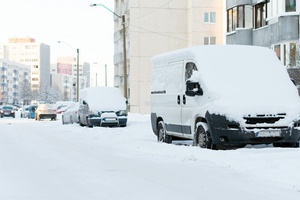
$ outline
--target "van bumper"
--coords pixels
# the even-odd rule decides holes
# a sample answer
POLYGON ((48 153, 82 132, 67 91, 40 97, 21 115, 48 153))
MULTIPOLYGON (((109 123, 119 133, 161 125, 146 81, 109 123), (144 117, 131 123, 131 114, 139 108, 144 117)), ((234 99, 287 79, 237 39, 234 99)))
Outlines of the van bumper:
POLYGON ((249 144, 259 144, 282 143, 294 143, 299 142, 300 138, 300 127, 289 126, 281 127, 277 127, 271 124, 268 128, 254 128, 248 129, 244 127, 241 127, 239 123, 228 120, 225 116, 212 114, 207 114, 206 116, 209 123, 210 130, 213 143, 217 145, 226 146, 243 146, 249 144))

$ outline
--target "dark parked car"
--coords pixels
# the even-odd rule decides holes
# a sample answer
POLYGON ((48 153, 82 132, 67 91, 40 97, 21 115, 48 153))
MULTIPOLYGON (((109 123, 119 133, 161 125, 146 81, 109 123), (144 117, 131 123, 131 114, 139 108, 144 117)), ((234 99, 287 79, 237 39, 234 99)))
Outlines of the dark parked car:
POLYGON ((2 107, 0 112, 1 118, 6 117, 11 117, 15 118, 15 113, 14 106, 7 105, 2 107))
POLYGON ((127 102, 121 93, 120 89, 112 87, 91 87, 89 88, 85 88, 80 91, 80 104, 78 112, 79 118, 79 125, 91 127, 96 126, 107 126, 111 127, 116 126, 121 127, 125 127, 127 123, 127 102))

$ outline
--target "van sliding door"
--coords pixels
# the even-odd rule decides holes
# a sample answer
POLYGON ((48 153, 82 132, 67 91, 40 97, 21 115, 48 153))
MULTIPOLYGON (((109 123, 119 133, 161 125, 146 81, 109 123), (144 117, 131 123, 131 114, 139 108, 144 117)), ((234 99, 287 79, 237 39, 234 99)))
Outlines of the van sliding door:
POLYGON ((164 120, 166 127, 167 131, 177 134, 182 134, 181 121, 182 99, 182 91, 184 86, 182 82, 183 82, 183 71, 184 65, 183 61, 178 61, 176 62, 170 63, 166 66, 162 66, 161 70, 157 70, 160 71, 160 74, 156 74, 156 76, 159 76, 161 86, 165 91, 165 95, 160 95, 157 97, 161 96, 160 105, 162 106, 160 110, 163 112, 164 120))

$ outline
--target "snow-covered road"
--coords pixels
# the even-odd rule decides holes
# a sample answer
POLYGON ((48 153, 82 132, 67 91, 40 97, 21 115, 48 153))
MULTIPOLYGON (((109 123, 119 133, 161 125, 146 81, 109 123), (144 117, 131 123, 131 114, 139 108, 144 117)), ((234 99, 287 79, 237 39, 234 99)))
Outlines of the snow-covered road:
POLYGON ((300 199, 300 149, 283 148, 275 148, 271 146, 249 147, 237 150, 223 151, 215 151, 184 145, 158 143, 151 129, 149 116, 130 114, 127 128, 93 128, 81 127, 77 124, 69 125, 62 125, 60 120, 54 122, 46 120, 39 121, 17 118, 6 118, 0 119, 0 200, 98 200, 102 199, 121 200, 131 200, 190 199, 194 200, 235 199, 251 200, 256 199, 283 199, 296 200, 300 199))

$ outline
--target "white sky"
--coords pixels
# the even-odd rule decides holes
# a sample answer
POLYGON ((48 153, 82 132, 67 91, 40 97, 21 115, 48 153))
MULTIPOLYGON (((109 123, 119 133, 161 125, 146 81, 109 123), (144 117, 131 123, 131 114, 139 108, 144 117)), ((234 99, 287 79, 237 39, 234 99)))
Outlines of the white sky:
POLYGON ((103 63, 113 68, 113 14, 101 6, 95 7, 88 6, 95 3, 104 5, 112 10, 114 9, 114 1, 110 0, 25 0, 15 0, 3 1, 0 2, 1 11, 0 16, 1 22, 0 43, 8 43, 9 37, 24 37, 28 36, 36 39, 36 41, 50 45, 51 51, 51 62, 55 62, 57 56, 76 56, 76 49, 79 48, 80 52, 80 61, 103 63), (68 44, 58 44, 57 41, 62 41, 68 44), (71 45, 74 49, 70 48, 71 45))

